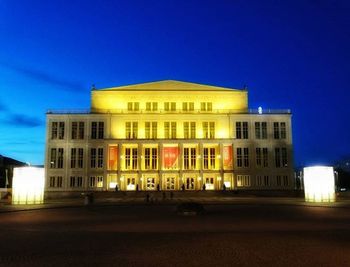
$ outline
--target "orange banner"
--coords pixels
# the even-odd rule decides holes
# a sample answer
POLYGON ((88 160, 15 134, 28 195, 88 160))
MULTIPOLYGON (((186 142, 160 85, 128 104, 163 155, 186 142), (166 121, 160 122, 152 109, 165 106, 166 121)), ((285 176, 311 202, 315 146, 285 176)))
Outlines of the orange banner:
POLYGON ((232 145, 227 145, 223 147, 223 159, 224 169, 232 169, 233 165, 232 153, 233 149, 232 150, 232 145))
POLYGON ((111 170, 117 170, 117 166, 118 150, 118 146, 114 145, 116 146, 109 146, 109 162, 108 169, 111 170))
POLYGON ((164 147, 163 150, 163 167, 166 169, 174 169, 178 168, 178 162, 179 150, 178 146, 173 146, 175 147, 164 147))

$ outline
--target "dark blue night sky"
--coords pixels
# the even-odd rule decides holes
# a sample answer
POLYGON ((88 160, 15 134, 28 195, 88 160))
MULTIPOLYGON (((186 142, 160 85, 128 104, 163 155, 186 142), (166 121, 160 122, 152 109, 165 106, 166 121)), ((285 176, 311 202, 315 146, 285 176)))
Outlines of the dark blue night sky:
POLYGON ((236 88, 248 85, 250 108, 291 108, 293 113, 293 137, 296 165, 308 165, 318 163, 330 164, 350 153, 349 101, 350 67, 350 1, 319 1, 315 0, 285 1, 236 1, 232 0, 202 1, 185 0, 181 1, 160 0, 156 1, 86 1, 82 0, 22 1, 0 0, 0 154, 36 164, 43 164, 45 139, 45 113, 47 109, 89 108, 90 88, 93 83, 99 88, 166 79, 173 79, 236 88))

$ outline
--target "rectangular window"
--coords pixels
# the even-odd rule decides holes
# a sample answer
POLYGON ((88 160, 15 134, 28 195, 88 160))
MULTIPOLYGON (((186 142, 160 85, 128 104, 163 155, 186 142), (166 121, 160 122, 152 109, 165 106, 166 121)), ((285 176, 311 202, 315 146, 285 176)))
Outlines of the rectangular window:
POLYGON ((57 168, 63 168, 63 162, 64 152, 63 148, 58 148, 58 152, 57 163, 57 168))
POLYGON ((275 164, 277 168, 282 167, 287 167, 288 165, 288 160, 287 149, 285 148, 275 148, 275 164))
POLYGON ((203 122, 202 125, 203 133, 203 137, 207 139, 214 139, 215 137, 215 122, 203 122))
POLYGON ((280 135, 281 139, 286 139, 286 124, 285 122, 281 122, 280 125, 280 135))
POLYGON ((268 148, 263 148, 263 167, 268 167, 268 148))
POLYGON ((279 139, 280 138, 279 129, 279 123, 278 122, 274 122, 273 126, 274 124, 274 139, 279 139))
POLYGON ((250 179, 250 175, 237 175, 237 187, 249 187, 251 184, 250 179))
POLYGON ((258 167, 262 167, 262 152, 261 150, 263 149, 259 148, 256 148, 256 166, 258 167))
POLYGON ((203 148, 203 168, 205 169, 209 169, 214 170, 216 167, 216 149, 213 147, 209 148, 203 148))
POLYGON ((104 137, 104 122, 92 122, 91 125, 91 139, 103 139, 104 137))
POLYGON ((277 175, 276 178, 276 185, 278 186, 282 186, 281 180, 281 176, 279 175, 277 175))
POLYGON ((177 138, 177 126, 176 122, 171 122, 171 137, 169 137, 173 139, 177 138))
POLYGON ((184 138, 187 139, 189 138, 189 122, 184 122, 183 124, 184 134, 184 138))
POLYGON ((269 186, 269 176, 266 176, 265 174, 264 179, 264 186, 269 186))
POLYGON ((97 168, 103 168, 103 157, 104 159, 103 154, 103 148, 98 148, 98 157, 97 164, 97 168))
POLYGON ((139 102, 128 102, 127 105, 127 110, 130 111, 139 111, 139 102))
POLYGON ((255 138, 258 139, 267 139, 267 123, 265 122, 255 122, 255 138))
POLYGON ((103 186, 103 176, 97 176, 97 186, 98 188, 102 188, 103 186))
POLYGON ((241 126, 241 122, 236 122, 236 139, 242 139, 242 133, 241 135, 242 130, 241 126))
POLYGON ((146 111, 151 111, 151 102, 146 102, 146 111))
POLYGON ((237 148, 237 158, 236 156, 237 162, 237 167, 243 167, 242 152, 242 148, 237 148))
POLYGON ((244 155, 243 159, 244 167, 249 167, 249 150, 248 148, 244 148, 243 151, 244 154, 243 157, 244 155))
POLYGON ((72 176, 70 178, 70 187, 82 187, 83 185, 83 177, 79 176, 78 177, 72 176))
POLYGON ((283 176, 283 180, 284 186, 289 186, 289 181, 288 176, 284 175, 286 176, 283 176))
POLYGON ((52 148, 51 150, 50 157, 50 168, 57 168, 57 150, 56 148, 52 148))
POLYGON ((125 148, 125 169, 128 170, 137 170, 138 164, 138 153, 137 148, 125 148))
POLYGON ((77 162, 78 164, 78 168, 83 168, 83 148, 78 148, 78 158, 77 162))
POLYGON ((262 181, 262 176, 261 175, 257 175, 256 178, 256 185, 258 186, 262 186, 263 182, 262 181))
POLYGON ((96 168, 96 163, 97 149, 95 148, 91 148, 90 153, 90 167, 92 168, 96 168))
POLYGON ((260 122, 255 122, 255 138, 257 139, 261 139, 261 126, 260 122))
POLYGON ((89 187, 95 187, 96 185, 96 177, 95 176, 91 176, 89 179, 89 187))
POLYGON ((201 102, 201 111, 211 111, 213 110, 213 106, 212 102, 201 102))
POLYGON ((171 111, 176 111, 176 102, 171 102, 171 111))
POLYGON ((170 122, 164 122, 164 137, 165 139, 169 139, 170 137, 170 122))
POLYGON ((281 150, 282 154, 282 167, 287 167, 288 165, 287 150, 286 148, 282 148, 281 150))
POLYGON ((145 169, 148 170, 156 170, 157 168, 157 157, 158 159, 157 152, 157 148, 145 148, 145 169))
POLYGON ((57 139, 58 137, 58 122, 52 122, 51 127, 51 139, 57 139))
POLYGON ((244 122, 242 123, 243 125, 243 139, 248 139, 248 122, 244 122))
POLYGON ((196 169, 196 148, 184 148, 184 169, 188 169, 186 170, 192 169, 196 169))
POLYGON ((55 178, 57 177, 51 176, 50 179, 49 183, 49 187, 55 187, 55 178))
POLYGON ((164 105, 164 110, 166 111, 170 111, 170 103, 169 102, 165 102, 164 105))
POLYGON ((71 127, 71 139, 84 139, 84 122, 72 122, 71 127))
POLYGON ((76 152, 77 149, 75 148, 71 148, 71 168, 76 168, 77 150, 76 152))
POLYGON ((148 139, 156 139, 157 137, 157 122, 145 122, 145 138, 148 139))
POLYGON ((237 167, 249 167, 249 149, 247 148, 237 148, 237 163, 237 167))
POLYGON ((194 102, 184 102, 182 103, 183 105, 183 111, 194 111, 194 102))
POLYGON ((78 122, 72 122, 71 127, 71 139, 78 139, 78 122))
POLYGON ((262 122, 261 125, 262 132, 261 135, 262 139, 267 139, 267 122, 262 122))
POLYGON ((138 135, 138 122, 126 122, 125 125, 125 135, 126 139, 137 139, 138 135))
POLYGON ((58 139, 64 139, 65 125, 65 123, 63 122, 59 122, 58 137, 58 139))
POLYGON ((98 139, 103 139, 104 137, 104 122, 99 122, 98 125, 98 139))
POLYGON ((190 133, 191 133, 190 137, 191 139, 195 139, 196 137, 196 124, 195 122, 191 122, 190 125, 190 133))
POLYGON ((137 139, 138 137, 138 122, 133 122, 132 125, 132 137, 133 139, 137 139))

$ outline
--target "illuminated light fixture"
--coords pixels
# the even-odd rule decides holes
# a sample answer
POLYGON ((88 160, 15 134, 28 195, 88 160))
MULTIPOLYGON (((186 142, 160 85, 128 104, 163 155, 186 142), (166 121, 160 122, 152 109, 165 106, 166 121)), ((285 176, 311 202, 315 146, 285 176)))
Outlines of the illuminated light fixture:
POLYGON ((221 157, 221 155, 217 155, 217 158, 220 159, 221 157))
POLYGON ((262 112, 262 107, 260 107, 262 106, 258 107, 258 114, 262 114, 263 110, 262 112))
POLYGON ((217 178, 218 181, 221 181, 221 177, 219 175, 217 178))
POLYGON ((44 198, 45 176, 45 172, 44 168, 34 167, 16 167, 13 174, 12 199, 12 204, 40 204, 44 203, 44 198))
POLYGON ((335 189, 334 172, 333 167, 321 166, 315 166, 313 167, 305 167, 303 171, 304 183, 305 201, 310 202, 335 202, 335 189))
POLYGON ((201 177, 199 175, 198 180, 201 181, 201 177))

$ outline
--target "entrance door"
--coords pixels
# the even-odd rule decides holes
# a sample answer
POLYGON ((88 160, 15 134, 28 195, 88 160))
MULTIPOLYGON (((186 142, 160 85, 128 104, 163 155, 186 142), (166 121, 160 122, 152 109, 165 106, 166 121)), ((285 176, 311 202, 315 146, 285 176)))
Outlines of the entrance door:
POLYGON ((195 183, 194 178, 190 177, 187 177, 186 180, 185 186, 186 190, 194 190, 195 188, 195 183))
POLYGON ((166 190, 175 190, 175 177, 167 177, 166 180, 166 190))
POLYGON ((146 190, 155 190, 155 178, 150 177, 146 179, 146 190))
POLYGON ((214 187, 214 178, 210 177, 207 177, 205 181, 206 190, 212 190, 216 189, 214 187))
POLYGON ((135 183, 136 179, 134 178, 127 178, 127 189, 128 191, 132 191, 136 189, 136 181, 135 183))

